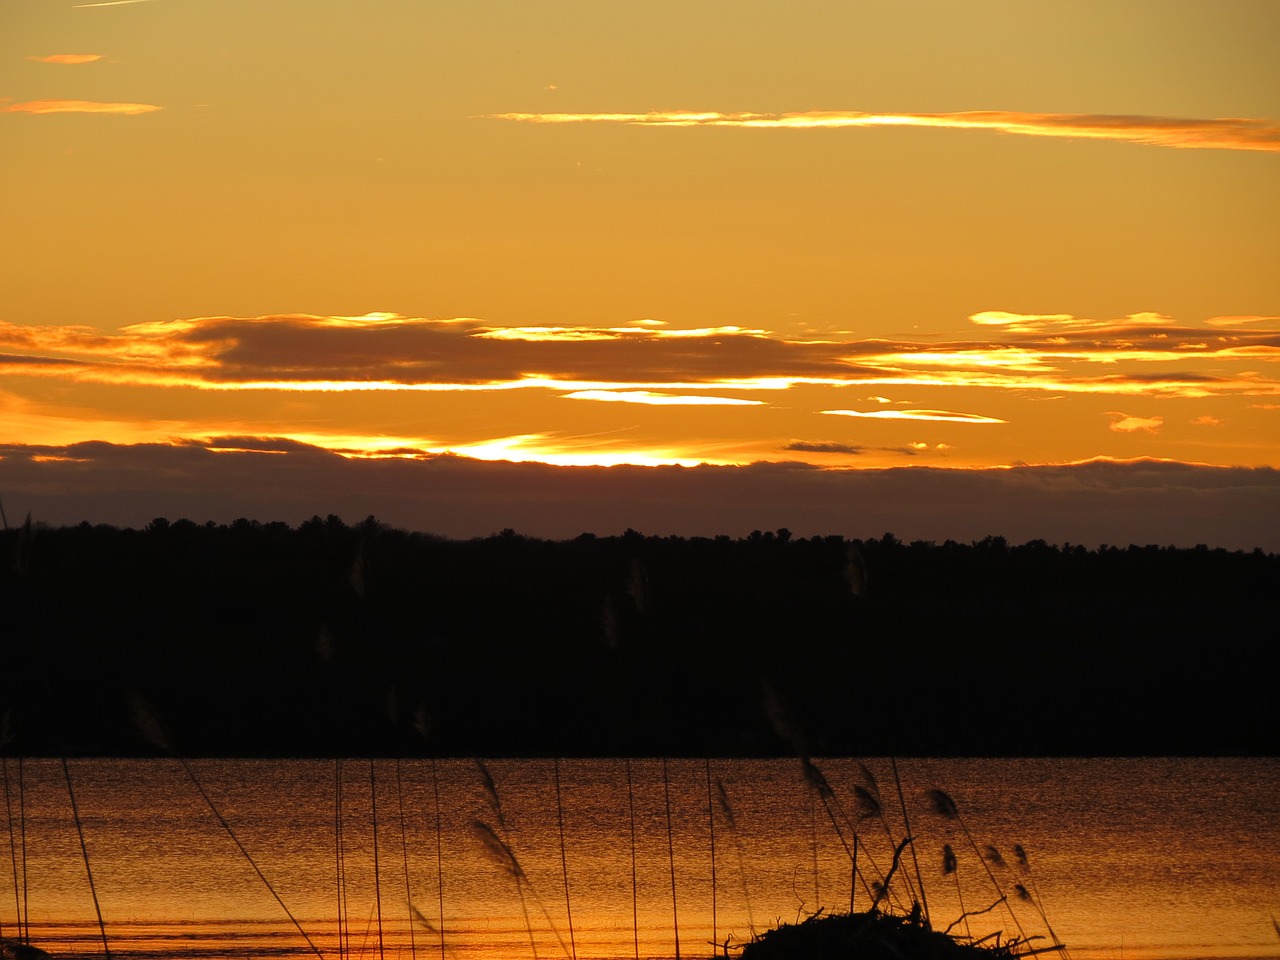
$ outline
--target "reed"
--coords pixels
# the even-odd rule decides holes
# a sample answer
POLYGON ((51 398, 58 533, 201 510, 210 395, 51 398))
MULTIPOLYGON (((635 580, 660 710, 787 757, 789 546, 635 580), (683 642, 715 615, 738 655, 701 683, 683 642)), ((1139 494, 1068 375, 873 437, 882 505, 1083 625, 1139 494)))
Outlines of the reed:
POLYGON ((495 864, 512 878, 515 883, 528 936, 533 960, 538 960, 537 945, 524 894, 525 873, 514 853, 491 826, 483 821, 477 820, 472 823, 473 833, 495 864))
POLYGON ((633 910, 633 933, 635 952, 635 960, 639 960, 638 913, 638 890, 636 840, 636 827, 633 780, 631 762, 630 758, 626 758, 625 765, 627 785, 630 828, 631 882, 633 910))
POLYGON ((380 960, 385 957, 385 953, 382 916, 379 856, 377 801, 377 787, 374 761, 370 758, 369 765, 369 771, 371 815, 375 900, 379 954, 380 960))
POLYGON ((495 782, 487 767, 481 760, 476 759, 475 764, 480 775, 485 795, 499 825, 501 835, 485 822, 477 820, 473 825, 473 831, 492 858, 503 870, 512 876, 516 884, 523 914, 534 951, 534 960, 537 960, 534 932, 529 917, 525 894, 526 889, 564 952, 569 955, 570 951, 545 905, 517 859, 510 841, 510 833, 495 782))
POLYGON ((1010 920, 1018 930, 1020 938, 1024 941, 1028 938, 1015 913, 1009 904, 1008 897, 992 869, 991 863, 1002 868, 1005 864, 997 848, 989 844, 984 849, 979 846, 969 830, 954 801, 946 792, 936 788, 926 790, 926 796, 936 814, 959 825, 966 839, 982 865, 992 885, 999 897, 997 903, 1002 904, 1010 920))
POLYGON ((554 759, 554 776, 559 842, 567 919, 573 960, 577 960, 576 947, 570 899, 570 893, 564 825, 559 758, 554 759))
POLYGON ((335 760, 334 810, 335 814, 335 873, 337 908, 337 940, 340 960, 349 954, 349 929, 347 907, 345 875, 345 852, 343 838, 343 815, 342 762, 340 758, 335 760))
POLYGON ((717 800, 722 816, 729 828, 737 859, 745 908, 747 913, 748 927, 752 937, 757 936, 753 917, 743 847, 737 825, 736 817, 723 782, 716 778, 717 800))
POLYGON ((712 793, 712 782, 710 758, 704 758, 704 768, 706 784, 707 806, 709 833, 711 881, 712 915, 712 941, 713 949, 718 943, 717 885, 716 862, 715 821, 712 793))
POLYGON ((62 758, 61 763, 72 809, 74 821, 84 862, 89 886, 96 913, 106 960, 110 960, 111 955, 105 925, 95 887, 82 825, 76 800, 69 768, 66 758, 62 758))
POLYGON ((410 937, 410 956, 416 960, 416 942, 413 925, 412 906, 413 902, 408 859, 408 847, 401 772, 401 764, 398 757, 395 762, 395 780, 400 827, 402 856, 405 886, 405 902, 410 911, 409 933, 410 937))
POLYGON ((442 835, 441 812, 437 761, 433 757, 432 762, 432 776, 434 807, 436 857, 437 875, 438 909, 441 960, 443 960, 445 951, 444 892, 442 857, 442 835))
POLYGON ((680 948, 679 919, 673 837, 670 798, 668 761, 664 756, 662 763, 667 839, 669 857, 673 919, 673 929, 675 941, 675 960, 681 960, 680 948))
POLYGON ((177 757, 178 761, 218 822, 292 923, 312 951, 323 960, 323 955, 249 853, 229 823, 222 814, 196 775, 189 762, 185 758, 177 757))
MULTIPOLYGON (((12 807, 8 763, 8 757, 2 757, 0 761, 3 771, 4 790, 6 814, 7 818, 14 890, 16 923, 18 930, 18 938, 25 943, 26 937, 23 931, 23 915, 19 874, 17 847, 17 839, 14 832, 14 822, 12 807)), ((0 940, 3 940, 3 929, 0 925, 0 940)))

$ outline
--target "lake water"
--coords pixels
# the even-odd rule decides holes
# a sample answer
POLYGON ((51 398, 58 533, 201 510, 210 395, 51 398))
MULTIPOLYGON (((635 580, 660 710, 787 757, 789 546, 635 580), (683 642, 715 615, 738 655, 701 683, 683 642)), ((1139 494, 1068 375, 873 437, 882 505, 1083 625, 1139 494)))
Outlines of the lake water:
MULTIPOLYGON (((0 923, 10 939, 25 915, 31 941, 59 956, 102 956, 103 942, 85 866, 85 851, 112 956, 229 959, 253 957, 442 957, 463 960, 709 957, 713 942, 733 948, 771 925, 849 907, 854 830, 860 873, 870 882, 890 869, 893 840, 904 836, 903 813, 889 760, 865 761, 880 791, 883 817, 860 819, 855 786, 869 787, 858 760, 817 760, 831 788, 839 831, 796 760, 488 760, 492 793, 474 761, 191 761, 189 771, 177 760, 71 760, 68 766, 85 843, 82 851, 61 762, 8 759, 5 764, 10 850, 0 875, 0 923)), ((1278 957, 1280 943, 1272 918, 1280 913, 1280 759, 901 760, 897 766, 929 912, 936 929, 997 902, 1002 890, 1009 902, 968 920, 971 935, 1050 937, 1046 921, 1077 960, 1278 957), (957 804, 959 820, 939 816, 924 796, 931 787, 943 789, 957 804), (958 869, 943 876, 942 845, 953 847, 958 869), (1015 844, 1027 851, 1029 872, 1015 858, 1015 844), (991 862, 987 844, 1003 854, 1004 867, 991 862)), ((905 907, 918 878, 909 851, 889 887, 905 907)), ((870 890, 856 885, 854 907, 866 909, 870 890)))

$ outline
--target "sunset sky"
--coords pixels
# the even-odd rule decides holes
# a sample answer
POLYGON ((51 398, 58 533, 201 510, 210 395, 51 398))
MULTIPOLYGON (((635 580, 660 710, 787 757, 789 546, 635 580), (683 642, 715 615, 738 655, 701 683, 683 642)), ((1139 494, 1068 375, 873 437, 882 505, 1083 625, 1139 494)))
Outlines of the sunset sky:
MULTIPOLYGON (((741 532, 776 522, 862 536, 895 515, 859 515, 847 484, 877 484, 888 505, 909 466, 943 486, 1034 475, 1039 490, 1105 488, 1152 512, 1146 526, 1081 528, 1076 540, 1197 539, 1280 550, 1280 57, 1280 7, 1273 0, 1002 2, 467 2, 292 0, 7 0, 0 20, 0 500, 12 516, 138 524, 157 514, 290 520, 342 510, 460 536, 513 526, 552 536, 649 524, 651 533, 741 532), (584 511, 582 491, 614 465, 716 467, 718 478, 801 477, 750 500, 769 514, 714 514, 726 488, 697 492, 669 469, 644 474, 667 513, 628 513, 635 492, 600 494, 617 508, 584 511), (423 490, 442 461, 483 481, 436 499, 423 490), (1194 505, 1229 524, 1161 534, 1170 515, 1194 505), (274 497, 262 494, 288 461, 298 469, 274 497), (566 467, 513 474, 499 460, 566 467), (537 509, 507 510, 536 484, 537 509), (695 529, 709 509, 728 530, 695 529), (1182 499, 1157 503, 1174 474, 1182 499)), ((996 493, 982 530, 1070 540, 1083 504, 1004 531, 996 493)), ((968 536, 941 511, 920 537, 968 536)))

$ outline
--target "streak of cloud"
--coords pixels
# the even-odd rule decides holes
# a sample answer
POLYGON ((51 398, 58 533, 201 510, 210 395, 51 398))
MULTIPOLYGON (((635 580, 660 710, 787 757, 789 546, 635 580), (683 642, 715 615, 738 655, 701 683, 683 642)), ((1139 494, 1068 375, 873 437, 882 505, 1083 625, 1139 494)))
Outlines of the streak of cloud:
POLYGON ((55 54, 44 56, 30 56, 26 59, 42 63, 60 65, 81 65, 101 60, 102 56, 98 54, 55 54))
POLYGON ((788 451, 831 454, 860 455, 864 453, 866 448, 861 446, 834 442, 806 441, 793 441, 783 448, 788 451))
POLYGON ((99 2, 81 3, 72 5, 72 9, 83 9, 120 6, 151 2, 153 0, 99 0, 99 2))
MULTIPOLYGON (((546 390, 582 399, 643 403, 710 402, 745 404, 733 392, 783 391, 796 387, 973 387, 998 390, 1147 397, 1280 396, 1280 381, 1265 369, 1280 360, 1280 333, 1257 323, 1231 327, 1190 326, 1153 313, 1112 320, 1080 319, 1063 315, 1006 315, 998 324, 976 314, 974 338, 960 340, 798 339, 735 326, 682 330, 659 327, 502 328, 474 319, 429 319, 373 314, 363 317, 272 316, 212 317, 135 324, 110 333, 85 326, 28 326, 0 321, 0 373, 102 383, 190 387, 205 390, 269 390, 287 392, 468 392, 546 390)), ((922 413, 898 410, 850 414, 918 420, 922 413)), ((884 398, 874 395, 868 402, 884 407, 884 398)))
POLYGON ((1007 423, 1001 419, 979 415, 938 410, 915 409, 907 410, 887 410, 859 411, 847 409, 822 410, 822 414, 873 419, 927 421, 985 424, 1007 423))
POLYGON ((764 401, 726 397, 666 394, 642 390, 582 390, 563 395, 565 399, 573 399, 620 402, 662 406, 731 405, 761 405, 764 401))
POLYGON ((1251 118, 1220 118, 1208 119, 1131 115, 1076 114, 1004 111, 880 114, 852 111, 817 111, 786 113, 656 111, 644 113, 509 113, 486 115, 482 118, 547 124, 602 123, 668 127, 717 127, 815 129, 874 127, 919 127, 990 131, 1029 136, 1100 139, 1178 148, 1280 151, 1280 122, 1251 118))
POLYGON ((141 103, 103 102, 80 100, 41 100, 16 103, 0 104, 0 113, 25 113, 38 115, 74 113, 95 114, 138 115, 158 111, 164 108, 157 105, 141 103))
POLYGON ((1141 432, 1154 433, 1158 432, 1163 424, 1163 418, 1158 416, 1154 417, 1137 417, 1117 412, 1109 414, 1116 418, 1110 425, 1111 431, 1126 433, 1141 432))

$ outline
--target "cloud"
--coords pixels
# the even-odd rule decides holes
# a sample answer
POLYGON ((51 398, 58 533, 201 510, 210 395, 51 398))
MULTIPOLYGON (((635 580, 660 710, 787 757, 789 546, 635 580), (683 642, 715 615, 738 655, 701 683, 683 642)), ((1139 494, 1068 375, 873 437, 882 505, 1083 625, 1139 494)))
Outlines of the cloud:
POLYGON ((1158 433, 1163 423, 1163 418, 1158 416, 1146 418, 1130 416, 1119 412, 1112 412, 1108 415, 1116 418, 1110 425, 1111 431, 1129 433, 1137 432, 1158 433))
POLYGON ((824 414, 875 419, 914 420, 990 424, 1008 422, 1001 419, 979 415, 938 410, 885 410, 863 411, 833 409, 820 411, 824 414))
POLYGON ((141 527, 157 516, 228 522, 239 517, 295 523, 334 512, 352 523, 371 514, 391 525, 461 538, 486 535, 508 527, 529 535, 563 539, 588 531, 604 535, 632 528, 648 534, 743 535, 754 529, 790 528, 798 537, 832 533, 869 538, 890 531, 903 540, 974 540, 1000 534, 1015 543, 1040 538, 1050 542, 1196 545, 1280 551, 1280 471, 1270 468, 1221 468, 1152 460, 1121 462, 1101 460, 1072 464, 980 470, 903 467, 885 469, 819 468, 797 463, 762 463, 741 467, 557 467, 539 463, 483 462, 461 456, 373 460, 345 458, 319 448, 267 438, 235 437, 209 443, 115 445, 97 442, 55 446, 0 445, 6 512, 58 525, 88 522, 141 527))
POLYGON ((833 454, 860 455, 864 453, 866 448, 862 446, 833 442, 801 441, 793 441, 783 448, 788 451, 833 454))
POLYGON ((817 111, 773 114, 678 111, 657 111, 645 113, 508 113, 487 115, 483 118, 549 124, 578 123, 609 123, 646 126, 818 129, 862 127, 921 127, 992 131, 1029 136, 1101 139, 1180 148, 1203 148, 1280 152, 1280 123, 1264 119, 1244 118, 1197 119, 1136 115, 1069 114, 1004 111, 972 111, 948 113, 877 114, 853 111, 817 111))
MULTIPOLYGON (((1116 320, 1079 319, 1065 315, 975 315, 975 337, 949 340, 801 339, 735 326, 675 330, 664 325, 529 327, 502 328, 474 318, 426 319, 380 313, 359 317, 292 315, 199 318, 135 324, 110 333, 87 326, 28 326, 0 321, 0 373, 36 375, 86 382, 189 387, 206 390, 268 390, 298 392, 498 391, 530 388, 586 399, 644 403, 695 403, 760 403, 736 395, 774 393, 802 385, 882 390, 892 387, 978 387, 984 389, 1140 397, 1280 396, 1280 381, 1265 369, 1280 360, 1280 333, 1255 324, 1227 327, 1190 326, 1156 314, 1139 314, 1116 320)), ((896 419, 946 419, 994 423, 993 419, 938 410, 844 413, 896 419)), ((885 406, 877 393, 867 402, 885 406)))
POLYGON ((1195 425, 1206 426, 1218 426, 1226 422, 1224 419, 1208 415, 1202 415, 1191 420, 1190 422, 1195 425))
POLYGON ((0 104, 0 112, 13 113, 24 113, 40 115, 51 114, 74 113, 136 115, 158 111, 164 108, 153 104, 102 102, 79 100, 42 100, 17 103, 0 104))
POLYGON ((71 5, 75 9, 82 9, 130 5, 140 3, 152 2, 152 0, 98 0, 98 2, 81 3, 71 5))
POLYGON ((670 405, 760 405, 764 401, 747 399, 710 396, 700 396, 667 394, 644 390, 582 390, 562 395, 566 399, 575 399, 634 403, 663 406, 670 405))
POLYGON ((98 54, 55 54, 44 56, 30 56, 26 59, 47 64, 66 65, 79 65, 94 62, 103 58, 98 54))

